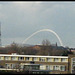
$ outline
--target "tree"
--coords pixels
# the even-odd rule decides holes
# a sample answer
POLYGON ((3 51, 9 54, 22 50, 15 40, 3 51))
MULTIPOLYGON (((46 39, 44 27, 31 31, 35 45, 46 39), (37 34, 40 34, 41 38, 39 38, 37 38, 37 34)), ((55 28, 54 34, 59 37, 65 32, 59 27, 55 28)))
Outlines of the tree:
POLYGON ((18 43, 13 42, 10 46, 10 50, 13 51, 18 52, 16 53, 22 54, 22 47, 17 44, 18 43))
POLYGON ((40 53, 40 50, 38 54, 47 55, 51 55, 52 53, 52 49, 53 51, 50 41, 46 39, 47 40, 43 40, 42 42, 41 51, 40 53))
POLYGON ((50 41, 46 39, 47 40, 43 40, 42 43, 42 45, 46 46, 50 46, 50 41))

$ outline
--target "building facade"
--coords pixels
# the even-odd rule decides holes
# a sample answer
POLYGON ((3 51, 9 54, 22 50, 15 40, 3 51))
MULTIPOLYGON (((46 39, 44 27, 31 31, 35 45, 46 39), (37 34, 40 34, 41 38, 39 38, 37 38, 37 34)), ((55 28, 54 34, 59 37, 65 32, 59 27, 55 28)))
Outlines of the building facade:
POLYGON ((68 55, 69 59, 68 66, 69 64, 69 73, 74 74, 75 74, 75 55, 68 55))
POLYGON ((34 72, 34 73, 37 72, 39 73, 41 70, 41 74, 43 72, 46 72, 50 74, 63 74, 74 73, 75 67, 75 56, 74 55, 64 56, 46 56, 32 55, 19 55, 15 53, 16 54, 0 54, 0 70, 15 70, 19 69, 22 70, 26 69, 27 71, 27 69, 34 72))

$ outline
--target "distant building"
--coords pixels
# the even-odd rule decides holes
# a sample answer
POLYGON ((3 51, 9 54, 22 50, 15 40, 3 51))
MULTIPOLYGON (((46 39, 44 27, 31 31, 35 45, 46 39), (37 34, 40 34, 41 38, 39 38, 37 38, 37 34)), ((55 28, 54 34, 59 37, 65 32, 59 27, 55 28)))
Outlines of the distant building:
POLYGON ((71 50, 71 52, 75 54, 75 50, 71 50))
POLYGON ((8 54, 15 55, 19 54, 15 51, 11 51, 9 52, 8 53, 8 54))
POLYGON ((40 50, 41 49, 39 45, 36 45, 32 47, 33 49, 40 50))

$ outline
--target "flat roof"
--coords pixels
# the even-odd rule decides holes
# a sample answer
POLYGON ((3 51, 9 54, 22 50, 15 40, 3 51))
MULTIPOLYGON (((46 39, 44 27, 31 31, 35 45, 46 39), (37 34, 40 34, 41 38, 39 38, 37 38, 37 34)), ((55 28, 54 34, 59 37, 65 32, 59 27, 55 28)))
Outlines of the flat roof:
POLYGON ((47 56, 35 55, 20 55, 16 54, 18 55, 6 54, 0 54, 0 56, 13 56, 17 57, 15 56, 20 57, 40 57, 53 58, 68 58, 68 56, 47 56))

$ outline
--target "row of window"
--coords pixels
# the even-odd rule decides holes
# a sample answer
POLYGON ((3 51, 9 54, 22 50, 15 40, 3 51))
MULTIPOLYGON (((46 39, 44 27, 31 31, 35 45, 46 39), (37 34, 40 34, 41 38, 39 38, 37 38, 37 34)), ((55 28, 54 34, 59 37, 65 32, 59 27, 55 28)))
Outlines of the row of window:
POLYGON ((64 65, 39 65, 41 66, 35 65, 20 65, 19 67, 19 64, 6 64, 6 68, 9 69, 16 69, 20 67, 21 67, 22 70, 25 66, 25 69, 30 69, 30 68, 34 70, 48 70, 53 71, 53 70, 66 71, 66 66, 64 65))
POLYGON ((62 65, 61 66, 59 65, 47 65, 46 68, 48 70, 55 70, 66 71, 66 66, 62 65))
POLYGON ((72 64, 71 73, 74 73, 75 71, 75 56, 73 59, 72 57, 71 66, 72 64))
POLYGON ((40 68, 42 70, 51 70, 49 71, 57 70, 62 71, 66 71, 66 66, 62 65, 48 65, 44 66, 46 65, 41 65, 40 68))
MULTIPOLYGON (((57 62, 61 61, 62 62, 67 62, 67 59, 65 58, 60 58, 62 59, 57 58, 51 59, 53 58, 47 58, 46 60, 49 62, 53 62, 53 61, 57 62)), ((45 60, 45 58, 39 58, 41 59, 39 60, 44 62, 45 60)))
MULTIPOLYGON (((11 57, 11 58, 7 56, 5 57, 4 58, 4 60, 17 60, 22 61, 22 60, 31 61, 37 61, 46 62, 44 61, 51 62, 67 62, 67 59, 65 58, 60 58, 62 59, 58 58, 53 58, 55 59, 51 58, 44 58, 40 57, 42 58, 35 57, 31 58, 32 57, 24 57, 26 58, 22 57, 11 57)), ((0 57, 0 60, 3 60, 3 58, 3 57, 0 57)))

